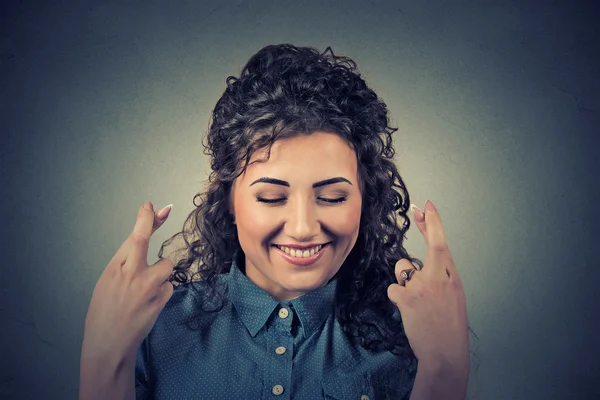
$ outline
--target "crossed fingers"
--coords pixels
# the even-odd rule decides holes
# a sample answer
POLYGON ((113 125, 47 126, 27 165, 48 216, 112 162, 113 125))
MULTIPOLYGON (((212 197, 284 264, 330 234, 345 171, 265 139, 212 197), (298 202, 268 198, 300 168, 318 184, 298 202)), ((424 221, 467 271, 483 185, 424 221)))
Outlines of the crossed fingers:
MULTIPOLYGON (((423 214, 416 206, 412 205, 415 223, 421 233, 427 244, 426 262, 423 270, 417 273, 413 273, 413 277, 422 274, 422 278, 437 279, 447 280, 449 277, 458 279, 458 272, 448 246, 439 213, 436 207, 428 200, 425 205, 425 211, 423 214)), ((403 259, 398 261, 395 270, 398 281, 401 286, 405 286, 405 282, 401 279, 400 272, 405 269, 412 267, 412 265, 409 260, 403 259)), ((418 265, 413 268, 419 270, 418 265)))
POLYGON ((161 218, 159 218, 153 207, 152 203, 148 201, 144 206, 139 208, 136 223, 130 235, 118 250, 113 258, 113 261, 118 260, 120 265, 124 268, 129 268, 136 269, 143 265, 148 265, 147 256, 151 237, 154 233, 166 220, 166 214, 161 218))

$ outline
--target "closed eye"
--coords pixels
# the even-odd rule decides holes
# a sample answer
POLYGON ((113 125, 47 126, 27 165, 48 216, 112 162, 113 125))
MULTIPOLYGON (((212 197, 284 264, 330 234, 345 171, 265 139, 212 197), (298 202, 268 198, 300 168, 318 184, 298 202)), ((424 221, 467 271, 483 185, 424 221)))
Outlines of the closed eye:
MULTIPOLYGON (((258 202, 268 203, 270 204, 282 202, 286 200, 285 198, 275 199, 266 199, 259 197, 256 198, 258 202)), ((340 197, 338 198, 331 199, 325 198, 317 198, 320 200, 329 203, 341 203, 347 200, 347 197, 340 197)))

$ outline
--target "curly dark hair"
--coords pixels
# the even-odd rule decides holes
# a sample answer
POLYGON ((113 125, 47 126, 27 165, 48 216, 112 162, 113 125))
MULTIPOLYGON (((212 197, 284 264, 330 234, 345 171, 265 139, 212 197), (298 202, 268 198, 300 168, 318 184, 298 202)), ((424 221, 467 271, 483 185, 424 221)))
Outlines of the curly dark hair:
POLYGON ((237 78, 230 75, 226 80, 227 88, 213 110, 204 152, 211 157, 211 172, 205 193, 194 195, 195 210, 187 217, 182 230, 162 244, 158 257, 162 257, 164 247, 181 234, 185 242, 186 257, 178 261, 169 281, 175 285, 198 281, 205 282, 208 289, 201 303, 203 311, 219 311, 222 306, 223 294, 217 290, 216 277, 229 271, 235 254, 241 249, 233 220, 231 191, 234 180, 244 173, 253 154, 258 150, 268 149, 267 157, 259 162, 269 160, 272 144, 279 139, 320 131, 336 133, 346 141, 356 153, 362 201, 362 212, 357 242, 337 273, 339 278, 335 304, 335 316, 351 340, 374 352, 388 350, 411 361, 417 360, 409 345, 399 313, 387 296, 387 286, 397 282, 394 271, 397 260, 406 259, 423 267, 420 260, 409 255, 402 244, 410 224, 407 214, 410 204, 409 194, 393 160, 395 152, 392 143, 392 134, 398 130, 389 126, 387 106, 367 85, 357 70, 356 63, 347 57, 334 55, 330 46, 322 53, 313 48, 282 44, 267 46, 251 57, 237 78))

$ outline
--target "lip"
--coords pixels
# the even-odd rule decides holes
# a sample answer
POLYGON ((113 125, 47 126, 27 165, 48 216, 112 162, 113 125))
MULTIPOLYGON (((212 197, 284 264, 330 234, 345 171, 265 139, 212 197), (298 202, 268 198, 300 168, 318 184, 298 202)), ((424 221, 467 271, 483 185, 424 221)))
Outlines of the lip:
POLYGON ((300 250, 304 250, 313 248, 319 245, 321 245, 323 246, 332 242, 326 242, 324 243, 317 243, 309 245, 304 245, 284 244, 276 244, 276 245, 290 248, 291 249, 300 250))
POLYGON ((278 248, 277 246, 273 245, 274 249, 288 262, 295 265, 302 266, 307 266, 313 264, 321 258, 325 251, 329 246, 331 242, 327 242, 318 252, 311 256, 304 258, 299 258, 293 257, 289 255, 284 251, 278 248))

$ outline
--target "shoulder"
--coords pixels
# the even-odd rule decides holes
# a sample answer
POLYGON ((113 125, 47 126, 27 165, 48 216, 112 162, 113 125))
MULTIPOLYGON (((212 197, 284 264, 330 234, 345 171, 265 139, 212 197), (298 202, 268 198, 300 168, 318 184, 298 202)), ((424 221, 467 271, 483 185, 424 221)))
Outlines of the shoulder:
POLYGON ((407 355, 399 355, 387 350, 377 351, 367 350, 357 341, 342 335, 341 328, 337 328, 335 337, 339 340, 333 340, 332 344, 335 349, 335 355, 325 361, 332 366, 324 370, 324 383, 327 393, 342 395, 340 398, 360 397, 360 394, 365 394, 372 399, 408 399, 415 381, 417 365, 416 360, 407 355))
POLYGON ((370 375, 371 384, 376 394, 375 398, 380 398, 379 396, 384 396, 382 398, 387 398, 406 399, 409 397, 415 382, 418 361, 413 358, 409 358, 392 354, 388 352, 389 356, 389 360, 386 364, 374 369, 370 375))
MULTIPOLYGON (((341 382, 362 381, 366 393, 372 393, 375 398, 392 398, 403 399, 407 397, 412 389, 416 375, 418 360, 412 356, 412 351, 408 349, 404 352, 384 350, 376 351, 366 349, 357 338, 352 339, 345 334, 339 322, 335 319, 334 326, 334 336, 333 344, 336 348, 336 353, 341 357, 332 360, 335 366, 332 370, 332 376, 327 379, 341 382)), ((369 340, 375 339, 367 334, 369 340)))
POLYGON ((207 296, 213 297, 211 296, 215 294, 214 289, 224 294, 227 290, 228 274, 224 274, 216 277, 214 285, 210 286, 206 281, 194 281, 188 282, 174 286, 173 294, 165 306, 165 310, 184 307, 188 306, 195 302, 202 300, 207 296))
POLYGON ((180 307, 196 300, 206 293, 208 288, 206 282, 198 281, 188 282, 174 285, 173 292, 172 296, 166 304, 164 310, 168 310, 180 307))
POLYGON ((227 275, 217 277, 214 285, 211 288, 206 281, 194 281, 181 284, 174 286, 173 294, 161 312, 154 326, 153 331, 162 330, 172 330, 174 326, 185 326, 190 319, 196 319, 205 314, 205 305, 217 298, 217 291, 223 294, 223 300, 227 302, 227 275))

